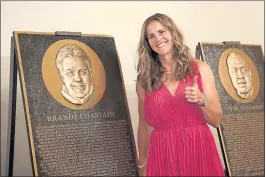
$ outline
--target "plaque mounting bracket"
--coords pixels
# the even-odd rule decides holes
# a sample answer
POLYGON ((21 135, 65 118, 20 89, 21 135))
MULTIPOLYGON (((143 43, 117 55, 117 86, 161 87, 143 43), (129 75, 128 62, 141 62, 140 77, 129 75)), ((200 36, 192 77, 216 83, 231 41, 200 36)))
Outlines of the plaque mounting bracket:
POLYGON ((240 41, 223 41, 222 43, 225 45, 240 45, 241 44, 240 41))
POLYGON ((61 31, 56 31, 55 34, 57 36, 82 36, 82 32, 75 32, 61 31))

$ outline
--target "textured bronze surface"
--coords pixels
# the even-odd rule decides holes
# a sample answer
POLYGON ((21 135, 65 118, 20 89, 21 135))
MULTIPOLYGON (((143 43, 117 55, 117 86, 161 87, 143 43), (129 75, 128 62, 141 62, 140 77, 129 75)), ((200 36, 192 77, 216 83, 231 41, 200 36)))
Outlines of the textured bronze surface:
POLYGON ((26 116, 31 155, 33 166, 34 175, 49 176, 76 176, 80 175, 85 176, 93 176, 97 175, 104 176, 137 176, 136 151, 131 122, 126 97, 120 64, 113 37, 96 35, 70 36, 56 36, 52 33, 33 33, 15 32, 16 48, 17 53, 22 86, 22 90, 26 116), (84 50, 91 60, 92 72, 92 83, 94 91, 91 98, 83 104, 73 104, 65 100, 60 93, 62 82, 55 65, 55 58, 59 48, 67 44, 75 44, 84 50))
MULTIPOLYGON (((229 176, 264 176, 264 128, 265 114, 264 116, 265 108, 265 79, 264 75, 265 71, 265 64, 261 46, 257 45, 231 44, 226 45, 219 43, 200 43, 202 59, 210 66, 214 74, 216 85, 224 115, 220 126, 218 129, 218 133, 224 157, 227 172, 229 176), (236 94, 236 90, 233 86, 229 74, 229 70, 226 61, 230 53, 238 53, 243 59, 247 65, 247 70, 252 73, 252 81, 253 91, 248 98, 242 98, 236 94)), ((248 82, 243 81, 238 81, 242 87, 248 82)), ((237 67, 235 70, 238 72, 237 67)))

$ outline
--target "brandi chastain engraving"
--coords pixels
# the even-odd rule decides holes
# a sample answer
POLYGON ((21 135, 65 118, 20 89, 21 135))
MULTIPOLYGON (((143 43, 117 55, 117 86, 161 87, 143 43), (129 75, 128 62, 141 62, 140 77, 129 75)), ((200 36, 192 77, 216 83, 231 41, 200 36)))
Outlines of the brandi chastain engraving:
POLYGON ((229 54, 226 60, 227 67, 228 69, 229 75, 231 79, 233 86, 236 90, 238 96, 244 99, 251 97, 251 96, 253 92, 252 80, 252 76, 251 69, 250 69, 245 61, 240 55, 233 52, 229 54))
POLYGON ((58 69, 61 78, 63 82, 63 85, 61 90, 61 94, 69 101, 74 104, 83 104, 89 100, 93 93, 93 87, 91 83, 92 77, 92 72, 91 63, 90 59, 83 49, 76 45, 72 44, 68 44, 59 49, 56 59, 56 65, 58 69))
POLYGON ((78 120, 82 120, 98 118, 113 118, 115 117, 115 113, 113 112, 95 112, 93 113, 87 113, 73 114, 57 115, 47 115, 46 117, 47 121, 52 122, 57 121, 61 121, 78 120))

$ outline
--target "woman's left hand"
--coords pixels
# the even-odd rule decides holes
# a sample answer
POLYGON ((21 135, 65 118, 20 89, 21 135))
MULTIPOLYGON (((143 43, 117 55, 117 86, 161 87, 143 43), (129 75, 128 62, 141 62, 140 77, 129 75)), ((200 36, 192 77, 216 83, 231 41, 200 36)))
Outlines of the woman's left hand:
POLYGON ((204 98, 205 100, 205 95, 201 92, 198 86, 197 81, 198 76, 194 76, 193 81, 193 82, 192 86, 189 86, 185 88, 185 98, 186 98, 188 102, 193 103, 197 103, 195 104, 202 105, 203 103, 204 98))

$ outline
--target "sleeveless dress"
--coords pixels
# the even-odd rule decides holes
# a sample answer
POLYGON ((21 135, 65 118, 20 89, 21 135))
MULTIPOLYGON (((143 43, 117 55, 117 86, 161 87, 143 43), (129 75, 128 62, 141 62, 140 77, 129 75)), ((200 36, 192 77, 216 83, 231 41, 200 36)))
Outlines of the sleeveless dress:
POLYGON ((213 136, 203 117, 203 115, 198 105, 187 102, 184 92, 186 86, 191 86, 193 82, 193 77, 198 74, 198 80, 197 80, 199 88, 202 92, 202 82, 196 61, 193 64, 194 75, 187 76, 185 79, 180 81, 176 90, 175 96, 172 95, 165 85, 164 85, 159 89, 145 95, 144 110, 145 120, 154 128, 151 133, 148 154, 146 175, 149 176, 225 176, 224 171, 215 143, 213 136))

